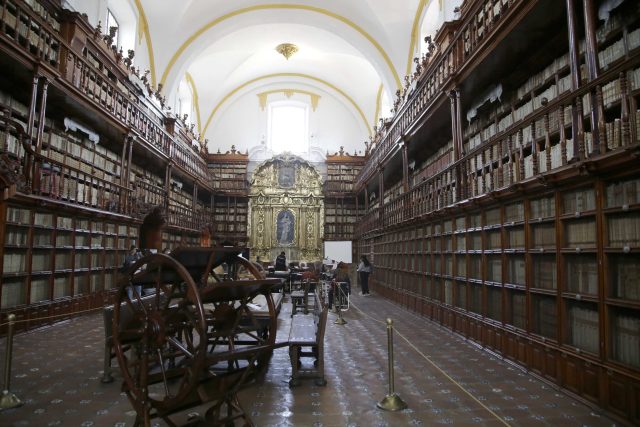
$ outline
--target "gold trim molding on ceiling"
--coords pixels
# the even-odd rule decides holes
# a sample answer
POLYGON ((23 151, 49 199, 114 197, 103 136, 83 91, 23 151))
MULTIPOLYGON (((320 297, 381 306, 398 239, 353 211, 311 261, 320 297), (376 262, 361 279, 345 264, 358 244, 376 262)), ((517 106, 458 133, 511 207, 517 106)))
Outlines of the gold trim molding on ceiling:
POLYGON ((198 130, 198 134, 201 134, 202 125, 199 104, 199 98, 195 82, 193 78, 189 72, 185 73, 185 78, 187 82, 191 88, 193 100, 194 108, 195 108, 198 130))
POLYGON ((160 82, 165 86, 170 72, 182 55, 190 45, 207 31, 217 25, 224 21, 237 16, 248 13, 261 10, 279 9, 302 10, 322 14, 345 24, 353 29, 360 34, 373 45, 376 50, 380 53, 394 79, 398 89, 402 89, 402 82, 389 56, 380 43, 361 27, 352 21, 345 17, 325 9, 307 5, 293 4, 263 4, 239 9, 216 18, 198 29, 184 42, 172 56, 165 69, 160 82))
POLYGON ((370 136, 373 136, 372 127, 368 122, 362 110, 354 100, 349 95, 339 88, 332 84, 320 78, 306 74, 298 73, 276 73, 262 76, 250 80, 238 86, 225 95, 212 110, 207 119, 202 133, 203 137, 205 135, 214 115, 225 102, 242 89, 258 81, 272 78, 283 77, 290 77, 306 79, 318 82, 330 88, 345 98, 359 114, 370 136))
POLYGON ((134 2, 139 14, 138 21, 139 21, 138 26, 139 26, 138 31, 139 45, 141 42, 142 35, 143 33, 147 42, 147 51, 149 59, 149 65, 151 78, 151 82, 153 87, 157 87, 157 81, 155 65, 154 52, 147 18, 143 7, 140 0, 135 0, 134 2))
POLYGON ((317 108, 319 100, 322 97, 319 95, 309 91, 294 89, 277 89, 279 90, 274 90, 258 93, 257 96, 259 100, 259 104, 262 111, 264 111, 266 107, 267 103, 267 99, 269 95, 281 93, 287 98, 291 98, 295 94, 307 95, 310 97, 312 109, 315 112, 317 108))

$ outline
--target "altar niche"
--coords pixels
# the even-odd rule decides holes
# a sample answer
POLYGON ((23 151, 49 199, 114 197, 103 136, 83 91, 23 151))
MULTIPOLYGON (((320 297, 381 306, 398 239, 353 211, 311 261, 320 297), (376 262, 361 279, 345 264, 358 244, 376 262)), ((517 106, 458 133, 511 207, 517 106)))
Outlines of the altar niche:
POLYGON ((252 177, 249 198, 249 219, 248 223, 249 245, 252 251, 252 256, 258 256, 262 259, 273 260, 280 252, 285 252, 288 261, 314 261, 322 259, 322 244, 324 232, 324 205, 321 176, 314 167, 302 158, 285 153, 264 162, 256 168, 252 177))
POLYGON ((278 213, 276 224, 276 230, 277 240, 280 245, 291 245, 294 241, 295 218, 292 212, 288 210, 284 210, 278 213))

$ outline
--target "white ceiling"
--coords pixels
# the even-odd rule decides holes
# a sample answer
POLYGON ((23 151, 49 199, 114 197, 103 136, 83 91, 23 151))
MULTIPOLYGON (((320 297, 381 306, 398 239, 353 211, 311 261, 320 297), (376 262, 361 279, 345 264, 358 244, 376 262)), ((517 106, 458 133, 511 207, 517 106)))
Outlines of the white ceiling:
POLYGON ((97 18, 108 8, 121 8, 124 2, 129 1, 131 11, 138 16, 138 33, 136 39, 136 58, 149 68, 154 82, 163 84, 163 92, 171 100, 177 92, 180 82, 187 78, 197 96, 201 132, 207 138, 216 120, 232 102, 233 98, 260 87, 283 88, 304 84, 330 94, 353 111, 354 115, 367 123, 357 125, 368 134, 380 116, 387 116, 396 91, 401 86, 408 67, 420 46, 420 26, 424 12, 436 5, 442 18, 461 0, 282 0, 278 3, 250 0, 186 0, 180 1, 126 0, 66 0, 78 9, 90 9, 89 3, 94 2, 97 18), (296 44, 300 50, 288 60, 275 51, 275 46, 285 42, 296 44))

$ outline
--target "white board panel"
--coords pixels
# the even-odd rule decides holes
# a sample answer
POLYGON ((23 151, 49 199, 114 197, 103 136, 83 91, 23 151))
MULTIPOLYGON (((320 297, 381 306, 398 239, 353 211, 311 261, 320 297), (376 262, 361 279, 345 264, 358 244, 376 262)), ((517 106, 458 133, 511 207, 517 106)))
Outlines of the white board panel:
POLYGON ((352 263, 352 241, 324 241, 324 251, 325 263, 330 264, 335 262, 339 262, 352 263))

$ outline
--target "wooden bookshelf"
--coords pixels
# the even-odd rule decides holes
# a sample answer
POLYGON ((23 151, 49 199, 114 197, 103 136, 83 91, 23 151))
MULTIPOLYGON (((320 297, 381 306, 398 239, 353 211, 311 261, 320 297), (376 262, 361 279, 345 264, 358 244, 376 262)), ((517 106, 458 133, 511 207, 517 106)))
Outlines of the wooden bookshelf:
MULTIPOLYGON (((575 40, 567 36, 567 4, 548 1, 525 3, 478 0, 463 3, 461 19, 442 29, 448 39, 447 47, 437 50, 410 95, 401 100, 394 116, 375 138, 372 151, 353 187, 359 201, 372 192, 384 191, 356 223, 357 254, 367 254, 376 267, 371 286, 377 293, 453 330, 548 380, 577 394, 627 422, 640 423, 635 403, 640 396, 640 297, 638 293, 640 228, 640 180, 636 155, 640 134, 640 4, 626 1, 612 11, 609 20, 578 28, 575 40), (410 147, 408 162, 416 166, 400 174, 379 174, 380 169, 397 167, 403 160, 396 143, 401 140, 410 147), (534 28, 546 37, 531 37, 521 50, 513 51, 513 34, 534 28), (592 56, 599 63, 597 76, 591 76, 586 65, 592 56), (597 42, 595 52, 585 42, 585 32, 592 32, 597 42), (509 30, 499 25, 504 19, 510 22, 509 30), (497 15, 488 14, 500 2, 497 15), (522 64, 516 72, 509 64, 522 64), (494 99, 486 93, 493 88, 494 99)), ((579 17, 585 4, 574 4, 579 17)), ((602 2, 594 2, 595 14, 602 2)))
POLYGON ((138 243, 137 232, 144 215, 159 206, 168 220, 165 247, 201 243, 200 237, 213 221, 212 206, 213 191, 206 160, 193 134, 166 111, 160 95, 136 74, 124 58, 79 14, 62 9, 59 2, 47 0, 10 0, 2 3, 0 37, 3 41, 3 62, 13 70, 0 83, 0 152, 4 166, 2 180, 16 186, 6 190, 0 208, 0 255, 2 259, 0 295, 1 320, 12 312, 24 321, 20 327, 26 329, 56 320, 32 320, 58 313, 68 315, 104 305, 117 283, 117 272, 130 246, 138 243), (181 190, 171 184, 175 181, 183 183, 181 190))

